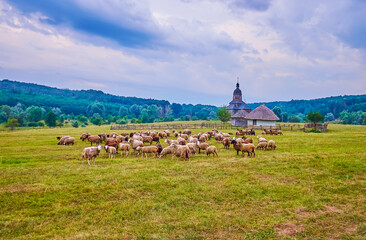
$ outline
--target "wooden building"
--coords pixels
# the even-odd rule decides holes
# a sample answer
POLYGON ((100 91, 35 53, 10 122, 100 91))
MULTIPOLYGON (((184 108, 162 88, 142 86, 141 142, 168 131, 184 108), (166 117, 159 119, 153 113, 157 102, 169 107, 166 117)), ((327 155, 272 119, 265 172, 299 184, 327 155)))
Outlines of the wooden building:
POLYGON ((276 127, 276 123, 279 119, 272 110, 271 110, 263 104, 262 104, 251 112, 247 114, 244 118, 247 120, 249 129, 250 128, 255 128, 256 126, 271 127, 276 127))
POLYGON ((248 123, 246 119, 245 120, 246 115, 250 113, 251 112, 251 108, 242 100, 242 93, 239 87, 239 82, 237 82, 236 87, 236 88, 233 93, 233 99, 229 104, 229 106, 227 106, 227 110, 230 112, 231 116, 231 125, 234 126, 238 126, 247 127, 248 123))

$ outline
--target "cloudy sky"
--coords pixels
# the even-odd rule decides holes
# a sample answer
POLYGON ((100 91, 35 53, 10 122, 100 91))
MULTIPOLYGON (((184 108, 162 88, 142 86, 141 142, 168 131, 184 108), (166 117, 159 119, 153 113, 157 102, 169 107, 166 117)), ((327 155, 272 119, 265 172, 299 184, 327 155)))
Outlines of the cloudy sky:
POLYGON ((316 98, 339 95, 366 94, 366 1, 362 0, 222 0, 82 0, 0 0, 0 79, 8 79, 70 89, 98 89, 111 94, 168 100, 172 102, 210 104, 220 106, 231 100, 237 77, 239 77, 245 101, 250 102, 316 98))

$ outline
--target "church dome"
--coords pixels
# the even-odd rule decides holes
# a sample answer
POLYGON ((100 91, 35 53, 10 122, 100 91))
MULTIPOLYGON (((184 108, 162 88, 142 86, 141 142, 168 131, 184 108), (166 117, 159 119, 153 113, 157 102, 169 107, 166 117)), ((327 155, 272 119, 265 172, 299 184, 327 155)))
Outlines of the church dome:
POLYGON ((242 95, 242 93, 240 89, 238 88, 235 89, 233 94, 236 95, 242 95))

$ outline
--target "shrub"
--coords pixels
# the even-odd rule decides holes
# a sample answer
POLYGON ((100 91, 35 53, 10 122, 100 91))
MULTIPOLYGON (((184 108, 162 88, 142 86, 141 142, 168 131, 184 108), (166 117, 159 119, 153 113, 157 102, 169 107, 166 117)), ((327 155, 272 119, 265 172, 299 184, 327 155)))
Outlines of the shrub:
POLYGON ((85 123, 83 123, 82 122, 81 127, 86 127, 85 123))
POLYGON ((40 127, 44 127, 45 126, 44 122, 40 122, 42 121, 38 122, 38 126, 40 127))
POLYGON ((79 125, 78 121, 74 121, 73 120, 72 125, 74 128, 78 128, 79 126, 79 125))
POLYGON ((28 125, 28 127, 38 127, 38 122, 30 122, 26 125, 28 125))

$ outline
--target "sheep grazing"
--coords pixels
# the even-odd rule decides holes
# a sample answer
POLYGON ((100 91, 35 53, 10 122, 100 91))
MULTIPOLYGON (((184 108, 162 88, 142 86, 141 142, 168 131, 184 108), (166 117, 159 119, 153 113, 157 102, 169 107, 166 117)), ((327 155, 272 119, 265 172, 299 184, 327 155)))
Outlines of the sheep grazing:
POLYGON ((193 137, 194 136, 190 136, 188 140, 188 143, 197 143, 198 139, 193 137))
POLYGON ((179 145, 186 145, 186 140, 184 138, 178 137, 178 139, 177 140, 179 145))
POLYGON ((98 147, 90 147, 84 148, 82 155, 83 162, 86 158, 88 161, 88 165, 90 165, 90 161, 91 162, 95 164, 95 159, 99 154, 102 147, 100 146, 96 146, 98 147))
POLYGON ((75 139, 74 137, 69 137, 65 139, 64 144, 65 145, 71 145, 69 144, 74 145, 75 139))
POLYGON ((186 134, 180 134, 180 137, 186 140, 188 140, 189 136, 186 134))
POLYGON ((220 134, 215 134, 214 136, 215 140, 221 142, 223 140, 224 136, 223 135, 219 133, 220 134))
POLYGON ((222 140, 222 144, 223 144, 225 149, 229 149, 230 147, 230 142, 231 144, 230 139, 231 138, 225 138, 222 140))
POLYGON ((150 143, 151 146, 152 144, 153 138, 150 136, 148 136, 144 135, 143 137, 142 135, 142 140, 145 144, 145 142, 150 143))
POLYGON ((131 144, 131 148, 135 150, 133 151, 136 151, 136 148, 140 146, 141 147, 145 146, 144 145, 143 142, 135 139, 131 139, 129 140, 131 144))
POLYGON ((109 135, 104 134, 106 133, 102 133, 97 135, 100 137, 101 141, 105 141, 108 136, 109 138, 109 135))
POLYGON ((197 147, 196 143, 187 143, 186 146, 190 149, 191 153, 191 154, 195 155, 193 154, 196 154, 197 150, 197 147))
POLYGON ((134 134, 132 137, 132 139, 139 140, 137 141, 142 141, 143 143, 143 137, 137 134, 134 134))
POLYGON ((172 154, 172 160, 174 157, 174 148, 173 146, 169 146, 167 147, 162 149, 162 150, 160 154, 159 158, 166 156, 168 154, 172 154))
POLYGON ((179 144, 178 140, 175 140, 165 139, 165 141, 163 141, 169 145, 174 144, 172 143, 179 145, 179 144))
POLYGON ((142 158, 145 152, 146 159, 147 157, 147 153, 154 153, 154 157, 158 157, 158 148, 155 146, 148 146, 144 147, 138 146, 136 149, 136 151, 141 152, 141 156, 142 158))
POLYGON ((93 142, 94 143, 96 143, 94 144, 99 145, 100 141, 101 143, 101 138, 97 135, 90 135, 92 136, 88 136, 88 141, 89 141, 92 147, 93 142))
POLYGON ((267 142, 267 140, 266 139, 261 137, 261 135, 259 135, 257 136, 258 142, 267 142))
POLYGON ((58 145, 64 145, 65 140, 71 136, 61 136, 59 137, 55 137, 59 140, 58 145))
POLYGON ((87 138, 92 134, 88 133, 82 133, 81 137, 79 138, 83 141, 87 140, 87 138))
POLYGON ((242 143, 236 142, 238 141, 234 138, 231 142, 231 143, 233 146, 234 150, 238 151, 237 152, 237 155, 239 155, 240 148, 240 144, 242 143))
POLYGON ((199 153, 202 151, 200 150, 206 151, 209 146, 207 143, 202 143, 199 141, 198 140, 197 145, 199 149, 199 153))
POLYGON ((157 143, 156 146, 158 149, 158 155, 160 155, 161 151, 162 153, 163 148, 161 144, 159 143, 157 143))
POLYGON ((116 138, 114 138, 108 137, 110 138, 106 138, 105 141, 105 145, 114 147, 114 148, 118 149, 118 145, 119 143, 116 138))
POLYGON ((184 159, 188 159, 189 161, 191 153, 188 146, 184 145, 180 145, 172 144, 172 147, 173 145, 175 155, 184 159))
POLYGON ((170 135, 170 130, 166 130, 162 131, 165 132, 168 138, 170 135))
POLYGON ((267 149, 267 142, 259 142, 256 148, 256 149, 265 150, 267 149))
POLYGON ((167 138, 168 136, 165 132, 161 132, 157 134, 159 135, 158 136, 161 138, 167 138))
POLYGON ((275 150, 276 149, 276 145, 274 141, 272 140, 271 139, 268 143, 268 150, 275 150))
POLYGON ((126 153, 126 158, 129 154, 130 146, 128 143, 120 143, 119 146, 119 150, 121 150, 121 157, 123 153, 124 150, 126 153))
POLYGON ((253 154, 255 158, 255 146, 252 144, 239 144, 240 146, 240 151, 242 152, 242 156, 244 156, 244 153, 247 152, 248 154, 248 156, 253 156, 253 154))
POLYGON ((117 149, 115 147, 106 145, 104 147, 106 151, 109 155, 109 158, 114 158, 116 154, 117 149))
POLYGON ((152 136, 152 142, 160 143, 160 139, 159 136, 152 136))
POLYGON ((191 135, 191 133, 192 133, 190 129, 184 129, 182 133, 184 134, 191 135))
POLYGON ((218 158, 217 148, 214 146, 209 146, 206 151, 206 155, 209 156, 211 154, 213 154, 213 157, 215 157, 215 154, 218 158))
POLYGON ((253 139, 252 138, 248 138, 244 136, 243 135, 243 139, 245 144, 249 143, 253 143, 253 139))
POLYGON ((174 137, 178 137, 180 133, 179 132, 175 132, 174 135, 174 137))

